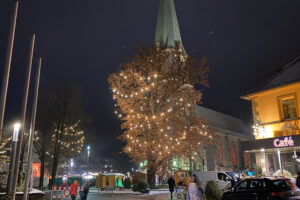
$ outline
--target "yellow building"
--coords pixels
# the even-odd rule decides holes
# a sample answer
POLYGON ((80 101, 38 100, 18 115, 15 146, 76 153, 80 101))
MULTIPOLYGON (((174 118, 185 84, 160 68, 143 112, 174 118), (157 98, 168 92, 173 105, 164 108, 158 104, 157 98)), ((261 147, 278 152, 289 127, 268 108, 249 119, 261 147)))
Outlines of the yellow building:
MULTIPOLYGON (((255 141, 245 143, 245 153, 255 153, 255 156, 252 156, 252 165, 254 159, 256 168, 262 168, 263 173, 269 175, 279 169, 282 173, 283 168, 292 173, 296 173, 295 165, 295 161, 297 157, 297 152, 300 151, 300 109, 300 57, 285 65, 281 71, 261 86, 251 91, 246 95, 241 98, 251 101, 252 105, 253 117, 254 125, 253 123, 255 141)), ((245 156, 250 158, 251 156, 245 154, 245 156)))

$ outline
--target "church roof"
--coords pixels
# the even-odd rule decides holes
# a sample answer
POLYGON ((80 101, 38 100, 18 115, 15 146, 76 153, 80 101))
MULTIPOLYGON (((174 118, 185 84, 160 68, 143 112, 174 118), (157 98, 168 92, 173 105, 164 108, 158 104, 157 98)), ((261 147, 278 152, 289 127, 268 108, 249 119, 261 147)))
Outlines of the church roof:
POLYGON ((280 71, 273 76, 272 78, 268 80, 264 83, 258 87, 253 89, 249 91, 247 95, 243 95, 246 96, 248 96, 255 93, 268 90, 271 89, 281 87, 290 84, 298 82, 300 82, 300 56, 290 62, 286 65, 282 67, 280 71))
POLYGON ((196 109, 196 113, 201 117, 208 120, 209 125, 212 127, 231 134, 240 136, 248 138, 251 138, 251 128, 246 123, 239 119, 226 114, 215 111, 198 105, 195 109, 196 109))
POLYGON ((174 2, 174 0, 160 0, 159 12, 158 17, 156 32, 155 39, 155 44, 161 47, 162 48, 170 48, 175 46, 175 41, 182 43, 179 27, 174 2))

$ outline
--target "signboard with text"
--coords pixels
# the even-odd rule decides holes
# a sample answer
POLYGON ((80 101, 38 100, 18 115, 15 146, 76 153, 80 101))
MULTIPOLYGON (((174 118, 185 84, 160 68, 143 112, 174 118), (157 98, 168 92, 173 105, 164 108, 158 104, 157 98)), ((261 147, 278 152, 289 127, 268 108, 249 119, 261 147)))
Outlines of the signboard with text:
POLYGON ((292 137, 293 136, 288 136, 290 137, 284 137, 283 139, 279 138, 275 138, 273 141, 273 143, 274 147, 278 148, 289 147, 293 147, 294 145, 294 141, 292 137))

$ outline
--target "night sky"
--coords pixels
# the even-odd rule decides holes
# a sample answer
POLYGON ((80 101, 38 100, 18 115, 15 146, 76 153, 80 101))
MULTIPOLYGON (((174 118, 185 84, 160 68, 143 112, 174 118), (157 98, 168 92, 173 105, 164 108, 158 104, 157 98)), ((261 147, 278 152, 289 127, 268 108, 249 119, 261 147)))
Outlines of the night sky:
MULTIPOLYGON (((107 81, 108 75, 117 70, 122 62, 127 61, 129 57, 134 55, 136 46, 143 43, 149 46, 153 44, 157 19, 159 0, 23 0, 20 4, 9 86, 6 113, 6 125, 19 114, 21 105, 30 37, 33 32, 37 33, 35 60, 41 55, 44 59, 42 70, 40 92, 44 91, 58 82, 64 80, 74 82, 81 86, 86 104, 85 108, 92 121, 98 144, 95 148, 97 157, 118 157, 122 144, 116 138, 120 133, 120 121, 113 115, 113 102, 107 81)), ((177 12, 183 42, 186 52, 198 58, 206 55, 210 69, 209 76, 210 87, 204 90, 203 106, 241 118, 251 124, 251 110, 250 103, 238 98, 243 94, 262 83, 271 76, 275 70, 300 54, 300 0, 228 0, 224 1, 216 0, 175 0, 177 12)), ((6 49, 10 17, 12 12, 12 0, 0 0, 0 79, 2 79, 2 74, 6 49)))

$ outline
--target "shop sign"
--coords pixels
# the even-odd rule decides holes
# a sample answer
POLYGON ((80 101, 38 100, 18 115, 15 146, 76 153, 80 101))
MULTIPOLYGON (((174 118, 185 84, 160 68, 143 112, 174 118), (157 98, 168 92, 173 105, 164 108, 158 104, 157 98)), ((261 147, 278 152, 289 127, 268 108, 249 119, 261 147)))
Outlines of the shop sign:
POLYGON ((287 147, 293 147, 294 145, 294 141, 291 136, 289 137, 285 137, 284 139, 280 139, 278 138, 274 139, 273 143, 274 147, 278 148, 287 147))

